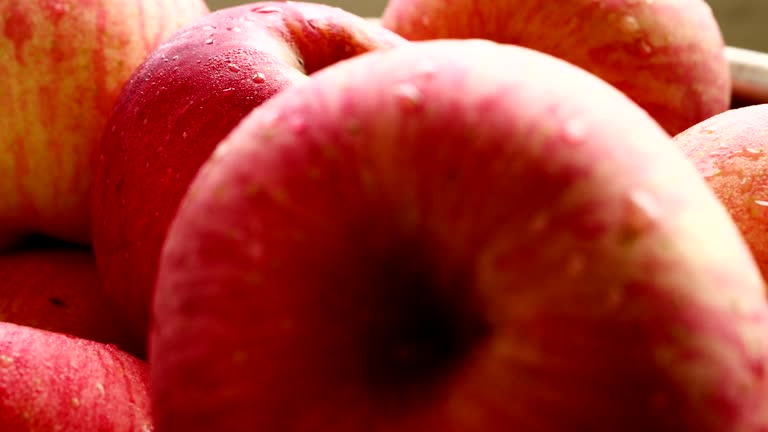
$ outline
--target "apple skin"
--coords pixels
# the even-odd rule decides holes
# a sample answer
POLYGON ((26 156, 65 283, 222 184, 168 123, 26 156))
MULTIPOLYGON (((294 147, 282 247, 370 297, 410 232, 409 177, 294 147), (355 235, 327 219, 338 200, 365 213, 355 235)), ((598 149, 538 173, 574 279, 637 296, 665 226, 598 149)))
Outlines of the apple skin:
POLYGON ((655 1, 627 0, 565 0, 546 2, 534 0, 389 0, 382 17, 382 25, 412 40, 448 38, 481 38, 528 47, 557 56, 590 71, 617 87, 645 109, 672 135, 729 108, 731 93, 730 73, 724 52, 724 43, 720 29, 708 4, 702 0, 655 1))
POLYGON ((113 343, 131 352, 130 339, 126 337, 125 330, 117 320, 101 286, 93 255, 89 250, 51 247, 46 249, 32 249, 18 250, 0 255, 0 321, 13 323, 71 335, 103 343, 113 343))
POLYGON ((248 115, 216 149, 192 182, 169 229, 158 270, 149 353, 153 409, 158 430, 409 431, 757 431, 768 427, 768 313, 761 276, 727 212, 661 127, 622 93, 581 69, 540 52, 481 40, 420 42, 347 60, 314 74, 311 81, 285 90, 248 115))
POLYGON ((111 345, 107 345, 67 335, 0 321, 0 421, 4 432, 52 431, 85 432, 147 432, 153 430, 148 389, 148 365, 111 345))
POLYGON ((675 136, 674 140, 686 155, 694 164, 728 210, 749 246, 764 278, 768 278, 768 166, 768 104, 760 104, 730 110, 706 120, 675 136))
POLYGON ((82 244, 90 243, 90 188, 92 176, 91 159, 121 86, 150 51, 180 26, 209 12, 203 0, 0 0, 0 73, 3 83, 0 93, 0 169, 3 174, 0 184, 0 247, 9 248, 27 234, 43 234, 82 244))
POLYGON ((264 2, 219 10, 182 29, 149 55, 123 89, 100 147, 93 190, 93 246, 106 290, 130 322, 135 339, 146 341, 152 291, 161 247, 169 223, 190 180, 221 139, 252 109, 285 88, 308 79, 307 74, 343 59, 376 49, 383 49, 408 42, 393 33, 343 10, 324 5, 295 2, 264 2))

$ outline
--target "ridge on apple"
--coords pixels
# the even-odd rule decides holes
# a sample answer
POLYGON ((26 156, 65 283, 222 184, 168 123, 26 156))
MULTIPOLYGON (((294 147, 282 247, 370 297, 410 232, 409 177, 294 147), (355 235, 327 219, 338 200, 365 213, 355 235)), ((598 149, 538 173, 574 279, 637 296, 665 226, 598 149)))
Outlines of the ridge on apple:
POLYGON ((86 245, 90 243, 90 189, 92 174, 92 157, 121 86, 149 52, 179 27, 209 12, 203 0, 0 0, 0 132, 0 249, 10 249, 27 236, 40 234, 86 245))
POLYGON ((709 5, 703 0, 650 1, 634 0, 564 0, 554 1, 520 0, 389 0, 381 18, 381 24, 410 40, 450 38, 481 38, 528 47, 559 57, 585 69, 605 80, 625 93, 653 116, 672 136, 729 108, 731 97, 730 75, 722 33, 709 5))
MULTIPOLYGON (((130 321, 133 337, 138 341, 146 341, 152 290, 161 246, 167 227, 190 180, 218 143, 248 112, 287 87, 308 79, 307 75, 336 62, 371 50, 386 49, 406 42, 403 38, 344 10, 324 5, 298 2, 259 2, 216 11, 182 28, 151 53, 123 88, 109 121, 96 160, 92 207, 93 245, 104 287, 124 317, 130 321)), ((309 120, 293 127, 310 129, 309 120)))
POLYGON ((159 431, 443 431, 447 432, 556 431, 759 432, 768 426, 768 305, 760 272, 726 209, 658 123, 625 95, 585 70, 541 52, 477 39, 412 43, 355 57, 315 72, 311 80, 286 88, 246 116, 226 137, 195 176, 167 233, 158 268, 149 351, 153 413, 159 431))

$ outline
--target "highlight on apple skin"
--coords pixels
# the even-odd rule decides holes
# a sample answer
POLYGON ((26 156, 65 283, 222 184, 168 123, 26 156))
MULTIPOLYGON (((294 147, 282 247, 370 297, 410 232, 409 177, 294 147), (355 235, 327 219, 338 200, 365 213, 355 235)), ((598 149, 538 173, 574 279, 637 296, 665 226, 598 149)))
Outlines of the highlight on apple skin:
POLYGON ((3 432, 57 431, 80 432, 148 432, 154 430, 151 416, 148 386, 148 365, 115 347, 72 336, 0 321, 0 422, 3 432))
POLYGON ((279 93, 252 112, 226 137, 194 178, 169 229, 159 265, 149 349, 153 410, 158 430, 401 431, 491 432, 496 431, 637 431, 758 432, 768 427, 768 311, 762 278, 727 211, 659 125, 621 92, 571 64, 532 50, 483 41, 419 42, 342 61, 279 93))
POLYGON ((674 141, 694 164, 728 210, 749 246, 763 276, 768 279, 768 194, 768 104, 758 104, 730 110, 706 120, 682 132, 674 137, 674 141))
POLYGON ((92 157, 121 87, 147 54, 178 28, 207 13, 208 9, 203 0, 0 0, 0 156, 0 249, 9 249, 27 235, 42 234, 84 244, 90 243, 90 190, 92 175, 92 157))
POLYGON ((703 0, 652 1, 634 0, 560 0, 556 1, 520 0, 389 0, 382 17, 382 25, 411 40, 450 38, 481 38, 528 47, 551 54, 575 64, 602 78, 625 93, 646 110, 672 135, 729 108, 731 93, 730 73, 724 52, 724 41, 718 24, 709 5, 703 0))
POLYGON ((150 301, 161 246, 167 227, 190 180, 221 139, 251 110, 285 88, 307 79, 307 75, 335 62, 372 50, 385 49, 407 42, 393 33, 339 8, 302 2, 261 2, 216 11, 180 30, 148 56, 123 89, 110 120, 98 154, 93 193, 93 246, 106 291, 129 322, 135 339, 145 343, 148 331, 150 301))

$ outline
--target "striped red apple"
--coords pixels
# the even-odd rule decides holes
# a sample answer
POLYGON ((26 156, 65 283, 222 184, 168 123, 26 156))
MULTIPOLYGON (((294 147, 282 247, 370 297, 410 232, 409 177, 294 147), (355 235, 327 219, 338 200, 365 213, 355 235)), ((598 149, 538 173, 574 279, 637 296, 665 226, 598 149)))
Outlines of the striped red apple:
POLYGON ((92 157, 121 87, 147 54, 179 27, 207 13, 208 9, 202 0, 0 0, 0 167, 0 248, 6 248, 28 234, 43 234, 83 244, 90 242, 89 192, 92 176, 92 157))

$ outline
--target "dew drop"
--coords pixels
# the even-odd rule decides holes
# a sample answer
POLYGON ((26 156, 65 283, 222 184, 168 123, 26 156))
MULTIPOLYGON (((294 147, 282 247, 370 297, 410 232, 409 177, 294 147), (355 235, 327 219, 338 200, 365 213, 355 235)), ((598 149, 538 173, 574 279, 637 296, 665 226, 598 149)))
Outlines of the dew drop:
POLYGON ((754 203, 759 206, 762 207, 768 207, 768 201, 762 200, 755 200, 754 203))
POLYGON ((647 55, 652 53, 653 52, 653 48, 652 46, 647 40, 643 39, 639 39, 636 44, 639 51, 643 54, 647 55))
POLYGON ((265 82, 266 82, 266 78, 264 74, 261 72, 257 72, 252 76, 252 80, 254 83, 261 84, 265 82))
POLYGON ((661 219, 662 211, 655 199, 648 192, 641 190, 632 190, 627 197, 628 211, 627 216, 629 226, 636 230, 641 231, 651 226, 657 221, 661 219))
POLYGON ((205 40, 205 44, 210 45, 214 43, 214 40, 212 38, 208 38, 210 39, 205 40))
POLYGON ((105 394, 105 390, 103 384, 99 382, 97 382, 95 386, 96 386, 97 391, 98 391, 100 396, 104 396, 105 394))
POLYGON ((626 15, 622 18, 621 22, 621 26, 626 32, 630 33, 634 33, 640 29, 640 25, 637 19, 633 16, 626 15))
POLYGON ((234 72, 238 72, 241 70, 240 67, 233 63, 229 63, 227 66, 230 71, 234 72))
POLYGON ((14 359, 12 357, 5 355, 0 355, 0 368, 7 368, 9 367, 14 363, 14 359))
POLYGON ((586 136, 587 130, 587 126, 583 121, 575 119, 571 119, 566 121, 563 127, 563 137, 565 140, 573 142, 580 141, 586 136))
POLYGON ((297 118, 291 121, 291 128, 296 134, 301 135, 305 133, 308 129, 308 125, 307 121, 301 118, 297 118))
POLYGON ((396 86, 394 94, 403 107, 408 108, 415 108, 419 106, 423 103, 423 95, 419 89, 414 84, 408 83, 403 83, 396 86))

